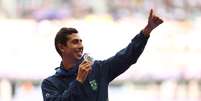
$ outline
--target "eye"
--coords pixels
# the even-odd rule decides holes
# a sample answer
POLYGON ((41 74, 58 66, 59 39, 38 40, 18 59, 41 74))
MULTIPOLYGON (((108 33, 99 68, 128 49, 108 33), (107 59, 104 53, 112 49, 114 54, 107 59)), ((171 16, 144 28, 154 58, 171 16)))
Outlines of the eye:
POLYGON ((71 43, 75 44, 82 43, 82 40, 80 39, 75 39, 71 41, 73 42, 71 43))

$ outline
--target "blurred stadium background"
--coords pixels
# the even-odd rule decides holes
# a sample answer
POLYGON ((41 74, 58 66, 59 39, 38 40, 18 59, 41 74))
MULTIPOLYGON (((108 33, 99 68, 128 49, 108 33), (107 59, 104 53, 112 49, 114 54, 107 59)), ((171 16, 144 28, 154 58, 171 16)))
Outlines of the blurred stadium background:
POLYGON ((113 55, 119 50, 127 45, 130 41, 146 24, 150 8, 153 8, 156 13, 166 21, 161 26, 153 31, 146 48, 136 64, 131 67, 128 71, 116 79, 110 84, 109 91, 109 100, 112 101, 201 101, 201 61, 201 47, 200 43, 201 31, 201 0, 0 0, 0 62, 0 101, 43 101, 40 86, 42 80, 50 75, 54 74, 54 69, 59 65, 61 60, 54 47, 54 40, 55 34, 62 26, 70 27, 74 27, 78 29, 83 40, 85 48, 85 52, 89 53, 96 59, 105 59, 113 55))

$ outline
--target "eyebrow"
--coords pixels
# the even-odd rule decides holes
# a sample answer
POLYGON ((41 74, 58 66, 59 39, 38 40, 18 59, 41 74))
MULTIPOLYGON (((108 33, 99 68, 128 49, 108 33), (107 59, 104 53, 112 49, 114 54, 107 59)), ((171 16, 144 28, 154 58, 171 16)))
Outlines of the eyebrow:
POLYGON ((71 40, 72 41, 81 41, 82 43, 82 39, 78 39, 76 38, 71 40))

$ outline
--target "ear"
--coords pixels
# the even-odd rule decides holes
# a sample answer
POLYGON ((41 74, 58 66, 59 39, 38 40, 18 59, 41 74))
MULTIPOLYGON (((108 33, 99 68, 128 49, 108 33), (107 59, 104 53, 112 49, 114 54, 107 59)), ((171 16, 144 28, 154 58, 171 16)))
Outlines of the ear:
POLYGON ((61 52, 64 52, 64 45, 59 43, 58 45, 57 43, 57 46, 61 52))

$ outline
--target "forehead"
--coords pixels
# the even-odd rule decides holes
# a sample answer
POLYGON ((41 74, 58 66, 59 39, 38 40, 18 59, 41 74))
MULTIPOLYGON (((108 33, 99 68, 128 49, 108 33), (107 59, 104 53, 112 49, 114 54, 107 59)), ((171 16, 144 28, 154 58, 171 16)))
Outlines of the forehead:
POLYGON ((69 35, 66 37, 70 40, 77 39, 81 39, 78 33, 73 33, 69 35))

